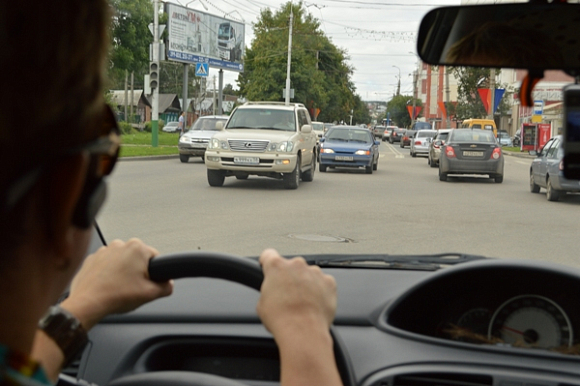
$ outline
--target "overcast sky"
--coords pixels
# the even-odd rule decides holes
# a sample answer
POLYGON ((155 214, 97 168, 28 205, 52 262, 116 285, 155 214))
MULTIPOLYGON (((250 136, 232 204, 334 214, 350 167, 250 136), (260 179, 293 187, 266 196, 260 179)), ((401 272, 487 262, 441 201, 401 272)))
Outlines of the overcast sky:
MULTIPOLYGON (((438 6, 459 4, 461 0, 310 0, 303 3, 314 17, 320 20, 322 29, 335 45, 346 50, 350 57, 350 65, 354 67, 353 80, 358 94, 365 100, 387 100, 391 98, 396 89, 400 68, 401 93, 412 95, 412 74, 417 62, 415 37, 421 19, 428 11, 438 6)), ((227 13, 226 17, 245 22, 246 35, 245 42, 247 47, 251 45, 253 34, 252 24, 257 20, 260 10, 269 7, 276 11, 287 1, 278 0, 171 0, 171 2, 223 17, 227 13), (202 1, 208 9, 203 8, 202 1)), ((231 83, 236 88, 237 73, 226 71, 224 75, 224 84, 231 83)), ((210 78, 218 73, 218 69, 210 69, 210 78)))

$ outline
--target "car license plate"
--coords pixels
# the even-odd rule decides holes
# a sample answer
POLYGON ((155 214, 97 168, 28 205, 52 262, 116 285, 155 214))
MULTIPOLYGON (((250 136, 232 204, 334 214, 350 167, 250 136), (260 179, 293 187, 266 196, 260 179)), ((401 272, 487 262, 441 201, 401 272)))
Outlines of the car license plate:
POLYGON ((483 156, 483 152, 481 151, 463 151, 463 156, 472 157, 479 157, 483 156))
POLYGON ((251 165, 255 165, 259 164, 259 157, 234 157, 234 163, 236 164, 251 165))
POLYGON ((353 161, 354 158, 351 156, 335 156, 335 160, 340 161, 353 161))

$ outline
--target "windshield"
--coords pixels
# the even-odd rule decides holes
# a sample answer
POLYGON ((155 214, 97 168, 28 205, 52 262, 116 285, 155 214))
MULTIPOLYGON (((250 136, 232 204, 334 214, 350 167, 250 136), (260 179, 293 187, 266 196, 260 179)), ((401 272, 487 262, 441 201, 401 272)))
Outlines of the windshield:
POLYGON ((226 130, 239 129, 266 129, 286 131, 296 131, 296 126, 295 122, 294 111, 290 110, 286 110, 263 108, 258 109, 254 108, 238 108, 232 115, 226 126, 226 130))
POLYGON ((453 130, 449 138, 449 142, 476 142, 495 143, 496 141, 493 132, 483 130, 463 129, 459 129, 457 130, 453 130))
POLYGON ((323 131, 324 129, 324 124, 315 122, 312 122, 312 126, 313 130, 318 131, 323 131))
POLYGON ((230 38, 230 29, 231 27, 229 23, 222 23, 224 24, 220 24, 218 32, 218 38, 222 40, 229 40, 230 38))
POLYGON ((417 132, 416 137, 417 138, 424 138, 426 137, 431 138, 436 137, 434 136, 438 133, 435 131, 431 131, 424 130, 417 132))
MULTIPOLYGON (((564 125, 561 88, 575 80, 561 71, 548 71, 534 89, 533 99, 544 101, 541 114, 521 106, 517 93, 526 70, 434 66, 422 62, 416 54, 416 35, 421 18, 442 1, 396 1, 389 5, 328 2, 320 9, 300 3, 305 16, 295 16, 290 75, 291 103, 303 105, 304 117, 284 106, 287 68, 289 9, 274 2, 264 2, 271 18, 237 9, 245 21, 244 72, 223 69, 223 112, 231 116, 224 131, 215 133, 219 154, 241 170, 254 162, 263 174, 227 175, 221 188, 208 185, 209 164, 199 154, 179 159, 180 146, 196 146, 190 143, 179 143, 177 134, 159 131, 159 146, 152 149, 151 114, 147 95, 135 93, 134 121, 125 120, 125 67, 130 75, 133 67, 124 65, 119 56, 111 56, 111 95, 118 95, 115 105, 120 121, 136 127, 133 133, 123 134, 122 157, 131 156, 142 147, 156 156, 172 152, 168 158, 118 163, 109 180, 109 195, 99 218, 106 239, 140 237, 163 253, 191 250, 217 251, 245 256, 258 256, 265 247, 273 247, 286 255, 381 254, 410 255, 454 252, 505 259, 530 259, 579 266, 578 245, 580 193, 572 191, 560 194, 559 203, 546 200, 546 172, 538 193, 530 193, 530 171, 535 158, 527 153, 556 135, 564 125), (499 183, 489 174, 449 174, 446 181, 440 181, 438 159, 446 147, 432 141, 428 149, 416 148, 401 135, 415 124, 418 137, 430 136, 434 128, 440 141, 450 139, 439 130, 455 129, 470 119, 477 123, 452 139, 466 143, 478 141, 497 146, 503 162, 503 181, 499 183), (296 190, 285 189, 283 173, 268 175, 277 162, 295 162, 298 149, 309 141, 308 134, 300 130, 305 122, 324 122, 326 140, 317 145, 314 133, 311 147, 302 153, 303 173, 296 190), (321 172, 319 158, 332 155, 344 164, 365 157, 370 141, 379 141, 377 170, 336 166, 321 172), (501 139, 522 130, 517 142, 500 147, 489 122, 492 118, 501 139), (350 155, 337 148, 322 154, 321 147, 337 141, 354 147, 350 155), (360 124, 398 129, 395 135, 361 129, 360 124), (315 154, 315 172, 311 183, 306 174, 311 154, 315 154), (263 144, 263 152, 229 152, 235 144, 246 150, 263 144), (272 105, 244 105, 248 102, 276 102, 272 105), (493 104, 489 90, 494 85, 497 90, 493 104)), ((190 106, 185 117, 190 128, 198 114, 219 114, 212 96, 214 75, 218 99, 220 69, 210 64, 208 78, 188 77, 190 106)), ((162 62, 160 120, 178 120, 179 108, 182 98, 182 62, 162 62), (176 67, 170 78, 165 69, 176 67)), ((149 15, 143 31, 146 45, 125 47, 134 54, 150 51, 149 15)), ((137 74, 149 72, 149 58, 135 65, 135 90, 139 90, 137 74)), ((229 24, 216 24, 210 39, 229 34, 229 24)), ((215 51, 216 62, 233 65, 215 51)), ((224 13, 235 10, 219 0, 224 13)), ((482 150, 476 148, 471 156, 478 158, 482 150)))
POLYGON ((207 118, 201 117, 192 125, 191 130, 216 131, 220 130, 216 127, 217 122, 222 122, 224 125, 227 120, 226 118, 207 118))

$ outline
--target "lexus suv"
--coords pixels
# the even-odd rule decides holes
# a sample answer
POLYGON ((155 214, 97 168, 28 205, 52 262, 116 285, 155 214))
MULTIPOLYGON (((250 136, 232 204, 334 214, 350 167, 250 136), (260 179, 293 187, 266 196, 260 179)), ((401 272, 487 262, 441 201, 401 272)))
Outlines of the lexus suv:
POLYGON ((249 175, 264 176, 283 180, 284 187, 288 189, 296 189, 301 181, 313 181, 316 164, 316 148, 317 136, 313 131, 309 114, 304 104, 296 103, 286 105, 282 102, 248 102, 233 111, 224 128, 215 134, 209 143, 205 156, 209 186, 222 186, 226 177, 233 176, 240 180, 247 179, 249 175))

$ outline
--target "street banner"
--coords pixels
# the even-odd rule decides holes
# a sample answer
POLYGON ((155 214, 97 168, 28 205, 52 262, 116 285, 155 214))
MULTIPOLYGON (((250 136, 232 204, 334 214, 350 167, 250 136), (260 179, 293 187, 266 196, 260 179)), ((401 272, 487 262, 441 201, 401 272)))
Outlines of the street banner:
POLYGON ((422 107, 416 106, 415 109, 415 113, 413 118, 412 110, 413 112, 413 107, 411 106, 406 106, 410 117, 412 120, 417 118, 419 114, 422 109, 422 107))
POLYGON ((496 112, 500 102, 505 92, 505 89, 495 89, 494 102, 494 107, 493 111, 494 113, 496 112))
POLYGON ((440 101, 441 102, 437 102, 439 107, 442 112, 444 120, 445 118, 446 120, 447 114, 446 107, 444 102, 440 101))
MULTIPOLYGON (((478 93, 483 103, 486 113, 490 115, 491 99, 491 89, 478 88, 478 93)), ((505 89, 494 89, 494 99, 493 114, 496 111, 503 96, 505 92, 505 89)))

